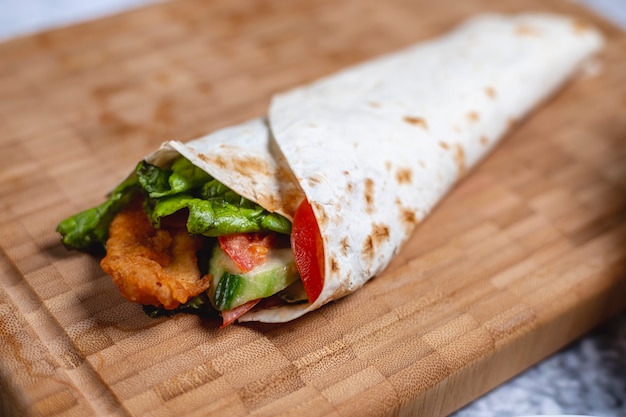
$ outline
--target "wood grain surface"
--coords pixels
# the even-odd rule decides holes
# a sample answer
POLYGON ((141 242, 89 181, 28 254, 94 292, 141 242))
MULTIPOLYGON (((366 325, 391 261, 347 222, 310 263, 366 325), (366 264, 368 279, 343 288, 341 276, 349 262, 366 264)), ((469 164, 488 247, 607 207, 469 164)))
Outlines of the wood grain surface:
POLYGON ((0 413, 24 416, 205 416, 280 415, 305 416, 441 416, 452 412, 576 338, 626 306, 626 35, 570 2, 530 0, 364 1, 185 0, 163 3, 116 16, 0 44, 0 294, 0 413), (284 325, 244 324, 218 330, 219 319, 184 316, 149 319, 137 305, 126 302, 92 256, 66 251, 54 230, 58 221, 95 204, 146 154, 167 139, 189 140, 218 128, 264 114, 271 94, 446 31, 470 16, 481 11, 539 11, 570 13, 600 27, 608 39, 596 76, 580 77, 512 130, 506 141, 440 203, 385 272, 353 295, 284 325))

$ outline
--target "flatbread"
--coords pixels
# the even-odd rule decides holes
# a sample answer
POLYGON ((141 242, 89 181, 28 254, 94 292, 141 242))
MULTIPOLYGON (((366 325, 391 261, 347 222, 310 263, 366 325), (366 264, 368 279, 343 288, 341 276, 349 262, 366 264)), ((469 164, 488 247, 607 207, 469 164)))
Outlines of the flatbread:
POLYGON ((489 152, 513 125, 563 85, 602 45, 602 36, 595 30, 567 17, 541 14, 482 15, 470 20, 449 34, 345 70, 310 84, 275 96, 271 103, 268 117, 223 130, 186 144, 171 141, 147 159, 161 163, 178 152, 241 195, 291 219, 299 203, 305 198, 311 203, 322 233, 325 253, 324 265, 325 279, 321 295, 314 303, 284 306, 246 313, 239 321, 283 322, 291 320, 356 290, 384 269, 418 225, 452 186, 489 152))

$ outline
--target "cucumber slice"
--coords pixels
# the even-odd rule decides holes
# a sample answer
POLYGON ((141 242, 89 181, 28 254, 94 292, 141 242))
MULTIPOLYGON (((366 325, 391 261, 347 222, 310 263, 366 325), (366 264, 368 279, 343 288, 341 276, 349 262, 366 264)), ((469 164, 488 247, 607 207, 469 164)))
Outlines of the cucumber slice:
POLYGON ((222 250, 220 246, 216 244, 209 262, 209 272, 212 276, 212 284, 209 291, 209 296, 214 307, 220 311, 228 311, 249 301, 270 296, 284 289, 299 279, 298 273, 291 248, 277 249, 271 249, 266 262, 249 272, 243 274, 229 256, 222 250))

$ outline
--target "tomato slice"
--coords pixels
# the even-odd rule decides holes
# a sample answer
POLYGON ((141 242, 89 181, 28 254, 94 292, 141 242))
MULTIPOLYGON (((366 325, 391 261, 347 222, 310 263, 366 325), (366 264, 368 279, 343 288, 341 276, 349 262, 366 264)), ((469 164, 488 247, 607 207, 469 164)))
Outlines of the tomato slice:
POLYGON ((309 302, 312 303, 318 298, 323 288, 324 276, 324 251, 322 237, 312 208, 306 198, 300 205, 296 211, 292 225, 291 242, 297 267, 301 277, 309 302))
POLYGON ((240 233, 217 237, 221 247, 241 270, 243 272, 248 272, 252 270, 256 267, 264 263, 266 259, 272 244, 272 235, 259 233, 240 233))
POLYGON ((221 330, 232 323, 251 309, 258 303, 262 300, 257 298, 256 300, 252 300, 230 310, 226 311, 222 311, 221 314, 223 319, 223 323, 220 327, 221 330))

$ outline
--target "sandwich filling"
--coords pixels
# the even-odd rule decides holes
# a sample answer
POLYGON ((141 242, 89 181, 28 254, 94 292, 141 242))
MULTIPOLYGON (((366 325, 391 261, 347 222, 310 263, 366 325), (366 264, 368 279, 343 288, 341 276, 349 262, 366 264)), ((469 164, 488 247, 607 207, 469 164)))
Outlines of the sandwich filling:
POLYGON ((65 245, 71 248, 96 253, 105 253, 100 266, 111 277, 125 299, 143 304, 152 315, 182 311, 200 311, 208 309, 209 304, 222 315, 225 326, 256 306, 267 308, 277 304, 311 302, 311 295, 318 296, 322 285, 317 261, 313 261, 315 271, 311 271, 310 259, 316 259, 321 250, 321 243, 311 247, 309 232, 314 232, 313 245, 320 233, 306 221, 307 202, 303 202, 294 219, 302 230, 292 235, 292 222, 277 213, 271 213, 255 203, 240 196, 183 157, 179 157, 166 167, 160 167, 141 160, 132 175, 119 185, 101 205, 79 213, 61 222, 57 228, 65 245), (305 280, 301 279, 300 271, 304 271, 305 280), (311 279, 312 272, 318 275, 311 279))

